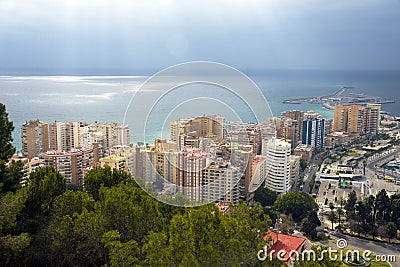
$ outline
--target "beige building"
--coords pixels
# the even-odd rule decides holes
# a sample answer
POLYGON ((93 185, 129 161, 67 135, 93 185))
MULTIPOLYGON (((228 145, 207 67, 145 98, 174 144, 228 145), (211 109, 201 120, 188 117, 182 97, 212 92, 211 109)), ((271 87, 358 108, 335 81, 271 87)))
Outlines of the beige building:
POLYGON ((80 146, 85 147, 90 147, 94 144, 100 144, 103 148, 105 155, 111 155, 110 150, 115 146, 130 146, 130 131, 128 126, 126 125, 115 123, 95 123, 84 127, 80 129, 79 136, 80 146))
POLYGON ((286 117, 291 119, 297 121, 297 122, 299 126, 298 133, 296 133, 295 139, 300 141, 302 138, 302 127, 304 119, 304 112, 297 110, 292 110, 290 111, 286 111, 281 113, 282 118, 283 117, 286 117))
POLYGON ((307 162, 309 162, 310 161, 312 156, 313 150, 312 146, 307 145, 303 144, 299 144, 294 150, 292 155, 299 156, 307 162))
POLYGON ((290 118, 284 117, 280 118, 273 118, 275 119, 276 129, 276 137, 284 140, 290 143, 291 143, 292 150, 293 149, 297 146, 300 141, 301 143, 301 139, 302 134, 301 133, 303 122, 299 123, 299 121, 290 118))
POLYGON ((98 147, 91 147, 93 148, 72 149, 68 152, 64 151, 60 151, 50 150, 39 155, 46 167, 52 167, 62 175, 65 177, 67 184, 73 184, 78 185, 83 183, 83 179, 84 169, 88 168, 94 165, 98 162, 98 147))
POLYGON ((363 125, 362 127, 363 133, 368 134, 375 134, 378 132, 378 128, 380 124, 380 105, 374 104, 369 104, 364 108, 363 113, 363 125))
POLYGON ((224 118, 220 116, 204 116, 188 119, 183 119, 175 120, 170 122, 170 139, 174 142, 176 142, 179 149, 185 146, 199 147, 201 137, 202 138, 210 138, 215 141, 223 138, 224 134, 223 124, 224 122, 224 118))
MULTIPOLYGON (((348 134, 341 132, 333 132, 335 133, 328 134, 325 138, 325 142, 326 148, 333 148, 337 146, 343 145, 347 143, 352 140, 352 136, 351 138, 348 134)), ((355 138, 354 136, 353 138, 355 138)))
POLYGON ((203 176, 203 172, 210 164, 210 155, 201 151, 197 148, 187 147, 183 147, 181 151, 178 153, 177 162, 177 175, 176 184, 178 187, 179 192, 187 197, 192 201, 201 202, 203 199, 203 187, 204 183, 203 176))
POLYGON ((300 156, 292 155, 290 158, 290 184, 292 184, 298 179, 300 170, 300 161, 301 157, 300 156))
POLYGON ((21 129, 22 151, 22 155, 31 159, 38 156, 42 153, 47 151, 49 148, 49 131, 48 124, 37 120, 31 120, 22 125, 21 129))
POLYGON ((233 203, 235 205, 239 204, 239 195, 240 197, 239 182, 240 177, 238 174, 238 168, 232 167, 228 162, 224 162, 220 162, 211 164, 203 170, 202 175, 202 201, 209 202, 215 201, 219 202, 221 201, 233 203))
POLYGON ((105 157, 100 159, 100 165, 101 167, 108 166, 112 169, 127 171, 128 165, 127 167, 127 162, 125 157, 121 152, 119 153, 105 157))
POLYGON ((147 158, 151 160, 152 167, 159 176, 167 181, 175 184, 177 176, 177 162, 178 152, 176 143, 172 141, 164 139, 157 139, 154 144, 147 153, 147 158))
POLYGON ((50 150, 60 150, 69 151, 73 148, 81 147, 80 139, 80 135, 84 129, 88 124, 81 122, 54 122, 49 125, 49 130, 50 150))
POLYGON ((376 133, 378 129, 380 122, 380 104, 369 104, 365 107, 360 105, 342 106, 335 106, 334 113, 333 132, 344 132, 352 136, 364 134, 376 133))
POLYGON ((369 108, 377 110, 378 120, 377 125, 378 129, 381 123, 381 104, 375 104, 371 103, 366 105, 368 106, 366 107, 370 107, 369 108))
POLYGON ((14 161, 20 161, 23 163, 22 174, 21 183, 23 186, 28 184, 29 178, 31 173, 37 169, 41 167, 44 167, 44 164, 42 160, 37 157, 35 157, 31 159, 24 157, 14 155, 7 164, 8 166, 14 161))

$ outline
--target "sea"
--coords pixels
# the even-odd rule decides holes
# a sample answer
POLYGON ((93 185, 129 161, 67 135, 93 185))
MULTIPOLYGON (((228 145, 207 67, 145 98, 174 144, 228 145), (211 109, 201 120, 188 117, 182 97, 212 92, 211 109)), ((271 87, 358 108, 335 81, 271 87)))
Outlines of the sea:
MULTIPOLYGON (((148 114, 138 106, 132 114, 128 112, 132 99, 148 79, 149 75, 120 75, 113 73, 109 75, 94 75, 74 73, 67 75, 57 75, 51 72, 51 75, 23 75, 17 74, 0 76, 0 103, 5 104, 10 120, 14 122, 13 143, 18 152, 21 148, 20 126, 26 121, 37 119, 49 123, 56 121, 81 121, 89 123, 98 122, 110 122, 127 123, 131 130, 131 143, 142 141, 143 129, 140 122, 136 123, 135 118, 143 120, 148 114), (131 120, 126 118, 127 112, 131 120)), ((329 119, 333 119, 333 111, 326 109, 319 105, 306 103, 298 104, 282 104, 283 100, 293 98, 328 95, 343 87, 354 87, 350 92, 385 97, 396 102, 392 104, 386 104, 382 106, 383 110, 394 116, 400 116, 400 71, 309 70, 240 70, 255 83, 268 103, 270 109, 262 120, 270 116, 279 116, 281 112, 288 110, 314 110, 329 119)), ((203 95, 190 102, 178 95, 169 98, 165 97, 164 102, 158 110, 154 109, 151 116, 152 123, 146 127, 145 141, 151 142, 158 137, 168 137, 168 125, 170 120, 188 116, 213 115, 217 112, 231 120, 246 120, 253 121, 254 117, 250 116, 248 108, 232 100, 238 96, 221 92, 209 85, 199 85, 193 90, 202 90, 213 96, 207 99, 203 95)))

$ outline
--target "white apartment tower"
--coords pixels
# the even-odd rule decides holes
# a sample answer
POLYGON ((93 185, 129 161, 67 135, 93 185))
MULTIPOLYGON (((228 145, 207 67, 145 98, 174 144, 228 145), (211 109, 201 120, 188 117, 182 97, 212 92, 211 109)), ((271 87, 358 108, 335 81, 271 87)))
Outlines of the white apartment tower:
POLYGON ((280 194, 284 194, 288 192, 290 188, 290 170, 291 150, 291 146, 288 142, 274 138, 269 140, 266 146, 266 175, 265 186, 274 191, 280 194))

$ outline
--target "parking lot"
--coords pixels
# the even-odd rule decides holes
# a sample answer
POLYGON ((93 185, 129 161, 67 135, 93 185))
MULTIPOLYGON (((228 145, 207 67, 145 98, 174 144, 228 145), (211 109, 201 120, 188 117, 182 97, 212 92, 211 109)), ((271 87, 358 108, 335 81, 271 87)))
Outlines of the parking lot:
POLYGON ((321 179, 320 182, 321 182, 318 193, 316 197, 316 201, 322 210, 329 209, 329 203, 333 203, 336 207, 340 205, 340 199, 347 200, 348 194, 354 190, 358 196, 363 196, 370 193, 365 191, 362 189, 363 185, 365 190, 366 188, 363 182, 356 181, 352 182, 351 189, 349 186, 346 188, 338 188, 338 180, 329 180, 321 179))

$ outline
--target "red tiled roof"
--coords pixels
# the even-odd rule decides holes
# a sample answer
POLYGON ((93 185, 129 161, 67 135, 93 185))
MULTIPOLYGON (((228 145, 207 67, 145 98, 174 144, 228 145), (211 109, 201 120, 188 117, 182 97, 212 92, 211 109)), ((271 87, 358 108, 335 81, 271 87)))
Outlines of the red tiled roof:
POLYGON ((266 236, 264 236, 264 240, 267 241, 270 236, 272 240, 272 247, 268 249, 271 250, 275 250, 275 252, 278 252, 282 250, 286 251, 285 258, 287 262, 289 260, 289 256, 291 251, 296 251, 300 252, 306 240, 307 239, 295 236, 294 236, 282 234, 281 233, 279 234, 275 232, 268 232, 266 236))

